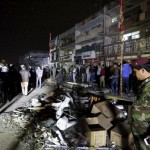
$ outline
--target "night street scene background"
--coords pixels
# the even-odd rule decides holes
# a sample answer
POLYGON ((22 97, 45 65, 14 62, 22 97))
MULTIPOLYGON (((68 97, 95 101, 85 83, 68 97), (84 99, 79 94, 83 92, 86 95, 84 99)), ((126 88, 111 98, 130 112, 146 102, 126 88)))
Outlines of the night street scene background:
POLYGON ((49 33, 51 32, 53 37, 59 34, 64 32, 68 29, 72 27, 77 23, 90 16, 106 3, 109 1, 91 0, 62 0, 64 1, 58 0, 45 0, 44 2, 41 0, 20 0, 22 1, 14 0, 0 0, 0 21, 1 19, 0 28, 0 49, 1 55, 0 59, 5 59, 9 63, 18 63, 19 56, 21 56, 32 50, 49 51, 49 33))
POLYGON ((150 58, 150 0, 52 0, 1 0, 0 3, 0 94, 0 150, 128 150, 132 150, 135 143, 131 129, 132 123, 132 105, 134 104, 140 82, 137 78, 134 71, 135 60, 139 58, 150 58))

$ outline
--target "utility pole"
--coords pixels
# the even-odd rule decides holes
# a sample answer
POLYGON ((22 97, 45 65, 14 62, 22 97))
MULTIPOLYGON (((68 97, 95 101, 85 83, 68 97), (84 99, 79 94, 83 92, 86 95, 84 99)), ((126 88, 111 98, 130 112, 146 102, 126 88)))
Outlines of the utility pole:
MULTIPOLYGON (((49 55, 50 67, 51 67, 51 60, 52 62, 51 57, 52 59, 51 54, 51 33, 49 33, 49 55)), ((51 76, 51 68, 50 69, 50 78, 51 76)))
POLYGON ((50 63, 51 61, 51 33, 49 33, 49 51, 50 63))
POLYGON ((103 44, 104 58, 104 63, 106 67, 106 61, 105 48, 105 32, 106 24, 105 20, 106 22, 105 15, 105 10, 106 8, 104 6, 104 18, 103 22, 104 20, 103 25, 104 29, 103 27, 104 32, 103 30, 104 34, 103 32, 103 44))
POLYGON ((120 95, 122 98, 122 89, 123 91, 122 84, 122 70, 123 56, 124 52, 123 54, 124 48, 123 36, 124 32, 124 27, 123 20, 124 22, 123 11, 123 5, 124 1, 123 3, 124 0, 120 0, 120 14, 119 18, 120 28, 120 95))

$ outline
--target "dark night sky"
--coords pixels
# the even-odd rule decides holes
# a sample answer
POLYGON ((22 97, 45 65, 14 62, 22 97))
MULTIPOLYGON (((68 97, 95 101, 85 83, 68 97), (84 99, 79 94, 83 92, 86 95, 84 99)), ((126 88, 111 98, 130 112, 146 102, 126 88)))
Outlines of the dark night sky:
POLYGON ((64 32, 71 28, 77 23, 88 17, 96 11, 102 4, 104 0, 0 0, 0 60, 5 59, 9 63, 14 63, 18 62, 18 58, 26 53, 31 50, 37 50, 48 51, 49 33, 52 32, 52 38, 59 34, 64 32))

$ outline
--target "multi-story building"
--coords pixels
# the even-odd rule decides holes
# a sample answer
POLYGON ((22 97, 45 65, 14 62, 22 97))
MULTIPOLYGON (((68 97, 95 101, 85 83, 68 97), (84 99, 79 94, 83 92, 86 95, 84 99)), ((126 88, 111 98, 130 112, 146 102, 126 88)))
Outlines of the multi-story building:
POLYGON ((75 29, 74 27, 70 29, 63 33, 59 35, 59 61, 62 66, 66 69, 67 72, 69 68, 69 67, 74 64, 75 47, 75 29))
MULTIPOLYGON (((149 23, 150 15, 147 10, 150 8, 150 1, 148 0, 140 1, 142 0, 129 0, 125 2, 124 7, 124 27, 125 25, 124 38, 124 59, 129 60, 135 59, 139 56, 149 56, 150 52, 150 21, 149 23)), ((119 5, 118 3, 115 7, 105 6, 107 9, 105 15, 110 17, 111 19, 111 23, 107 30, 109 32, 105 33, 112 39, 111 44, 107 45, 107 43, 104 48, 105 55, 107 60, 113 60, 111 61, 117 60, 115 59, 120 60, 120 40, 119 21, 119 5)))
MULTIPOLYGON (((87 18, 79 23, 75 24, 75 30, 72 28, 65 32, 59 35, 58 42, 56 42, 57 48, 53 52, 52 57, 52 63, 56 61, 62 63, 62 65, 67 66, 74 64, 87 64, 94 63, 108 64, 112 61, 120 61, 121 44, 120 39, 120 7, 119 2, 120 1, 116 0, 107 5, 101 10, 87 18)), ((150 9, 150 0, 125 0, 123 7, 124 24, 125 28, 123 38, 124 47, 123 52, 123 59, 130 60, 135 59, 140 56, 150 56, 150 14, 148 10, 150 9)))
MULTIPOLYGON (((119 27, 120 23, 119 21, 120 9, 119 2, 117 1, 106 6, 100 11, 79 23, 75 25, 75 39, 76 55, 81 59, 83 63, 93 63, 95 62, 106 63, 106 64, 112 61, 120 60, 120 32, 119 27)), ((150 7, 150 0, 126 0, 123 7, 124 13, 124 23, 125 27, 124 36, 124 59, 129 60, 135 59, 139 56, 150 56, 150 36, 149 38, 150 32, 150 15, 148 11, 150 7)))
POLYGON ((50 62, 50 67, 53 67, 55 64, 56 68, 59 64, 59 40, 58 36, 56 37, 50 41, 49 46, 50 50, 49 48, 50 62))
POLYGON ((105 40, 104 33, 104 10, 102 10, 100 11, 86 19, 79 23, 75 25, 75 44, 76 54, 76 58, 78 61, 79 62, 84 64, 86 63, 90 63, 99 62, 100 60, 100 56, 102 52, 103 54, 102 48, 105 40), (80 62, 79 60, 80 58, 80 62))

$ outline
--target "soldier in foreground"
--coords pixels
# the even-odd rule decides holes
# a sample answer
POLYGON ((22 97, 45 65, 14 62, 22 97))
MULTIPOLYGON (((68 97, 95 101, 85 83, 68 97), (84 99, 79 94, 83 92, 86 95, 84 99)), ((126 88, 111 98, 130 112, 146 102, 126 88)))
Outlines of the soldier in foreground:
POLYGON ((132 109, 132 120, 133 118, 132 125, 132 130, 134 137, 134 144, 133 149, 136 150, 150 150, 150 61, 148 58, 144 58, 144 57, 137 60, 133 63, 134 70, 137 78, 141 83, 138 89, 137 93, 137 97, 133 104, 132 109))

